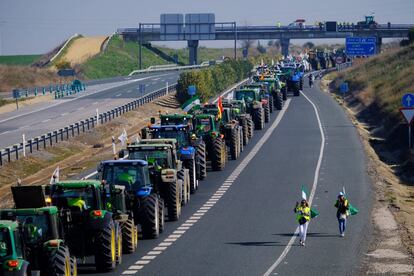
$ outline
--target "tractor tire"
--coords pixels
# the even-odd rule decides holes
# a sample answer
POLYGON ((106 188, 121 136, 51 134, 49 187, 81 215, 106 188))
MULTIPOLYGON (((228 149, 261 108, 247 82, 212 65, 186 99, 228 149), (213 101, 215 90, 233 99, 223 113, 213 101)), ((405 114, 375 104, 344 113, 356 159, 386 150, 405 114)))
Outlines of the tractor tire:
POLYGON ((270 116, 271 116, 270 112, 269 101, 264 107, 265 117, 264 115, 265 119, 265 123, 269 123, 270 121, 270 116))
POLYGON ((300 95, 300 86, 299 82, 295 82, 293 85, 293 96, 297 97, 298 96, 300 95))
POLYGON ((244 137, 243 130, 241 126, 240 125, 238 129, 239 141, 239 157, 244 150, 244 137))
POLYGON ((181 206, 186 206, 189 200, 188 195, 190 192, 188 188, 188 183, 186 173, 186 169, 183 169, 177 172, 177 177, 180 183, 179 183, 181 187, 181 206))
POLYGON ((274 99, 273 95, 278 92, 275 91, 273 92, 269 95, 269 96, 268 100, 269 104, 270 113, 273 113, 274 109, 274 99))
POLYGON ((248 144, 249 140, 249 131, 248 120, 247 118, 243 118, 241 123, 242 127, 243 137, 243 145, 246 146, 248 144))
POLYGON ((98 272, 106 272, 115 269, 116 265, 116 228, 113 220, 110 220, 110 222, 106 224, 96 233, 95 244, 95 265, 98 272))
POLYGON ((71 274, 69 275, 73 276, 77 276, 77 262, 76 257, 71 257, 70 260, 71 274))
POLYGON ((196 160, 198 169, 197 172, 197 179, 202 180, 206 178, 207 176, 207 163, 206 150, 206 146, 204 142, 201 142, 197 147, 197 155, 196 160))
POLYGON ((144 213, 141 220, 142 235, 144 239, 153 239, 158 238, 159 234, 159 199, 157 194, 151 194, 143 199, 143 203, 144 213))
POLYGON ((196 167, 195 160, 189 160, 187 164, 187 167, 189 171, 190 185, 190 193, 193 194, 195 193, 198 188, 198 183, 196 173, 196 167))
POLYGON ((253 118, 249 118, 247 122, 248 124, 248 140, 250 141, 252 138, 254 134, 254 123, 252 119, 253 118))
POLYGON ((48 256, 49 260, 48 261, 47 275, 71 276, 71 259, 68 247, 61 245, 56 251, 48 256))
POLYGON ((224 142, 221 137, 217 137, 213 142, 213 144, 212 169, 215 171, 220 171, 224 170, 226 160, 226 147, 224 142))
POLYGON ((303 84, 304 80, 303 82, 303 77, 301 77, 299 82, 299 86, 300 90, 304 91, 303 90, 303 84))
POLYGON ((238 142, 239 144, 238 138, 238 134, 239 134, 237 129, 235 128, 234 127, 231 131, 230 151, 230 155, 232 160, 237 160, 238 156, 238 142))
POLYGON ((177 221, 179 218, 181 214, 181 207, 180 200, 181 202, 180 193, 180 188, 178 185, 178 181, 175 183, 169 183, 169 192, 167 200, 168 218, 172 221, 177 221))
POLYGON ((287 84, 281 89, 282 97, 283 101, 286 101, 287 99, 287 84))
POLYGON ((122 250, 123 252, 122 245, 122 233, 121 228, 119 224, 117 224, 116 231, 116 264, 118 265, 122 264, 122 250))
POLYGON ((162 233, 164 231, 165 227, 165 206, 164 201, 161 197, 159 200, 159 232, 162 233))
POLYGON ((121 223, 122 235, 122 243, 123 254, 130 254, 134 253, 137 247, 137 232, 135 224, 133 219, 129 219, 121 223))
POLYGON ((277 110, 281 110, 283 106, 283 96, 281 92, 276 92, 274 101, 274 105, 277 110))
POLYGON ((253 118, 256 131, 257 130, 262 130, 264 127, 264 112, 263 108, 258 108, 253 111, 253 118))

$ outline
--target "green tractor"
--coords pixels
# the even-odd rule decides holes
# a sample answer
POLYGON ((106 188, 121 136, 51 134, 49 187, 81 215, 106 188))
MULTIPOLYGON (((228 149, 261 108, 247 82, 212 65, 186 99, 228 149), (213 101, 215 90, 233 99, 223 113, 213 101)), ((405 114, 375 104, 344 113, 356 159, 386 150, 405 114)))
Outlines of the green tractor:
POLYGON ((227 152, 224 137, 220 132, 219 128, 216 124, 216 120, 214 115, 210 114, 195 114, 194 117, 194 130, 197 137, 202 137, 206 146, 206 159, 211 162, 211 166, 212 170, 217 171, 225 170, 224 169, 227 159, 227 152))
POLYGON ((67 244, 62 238, 63 236, 57 207, 45 207, 46 203, 45 197, 41 186, 20 186, 11 188, 16 207, 15 209, 4 209, 0 210, 0 264, 2 268, 0 275, 27 275, 31 274, 50 275, 63 275, 68 276, 77 274, 77 266, 76 259, 71 256, 67 244))
MULTIPOLYGON (((72 253, 79 258, 85 258, 94 255, 96 271, 110 271, 115 269, 116 265, 122 263, 122 256, 123 234, 121 228, 121 224, 126 223, 130 219, 128 215, 120 212, 118 203, 113 202, 110 199, 112 191, 105 189, 101 182, 94 180, 75 180, 71 181, 60 181, 52 185, 47 186, 46 193, 50 198, 52 204, 58 208, 64 231, 66 241, 72 253)), ((133 233, 130 237, 130 242, 136 244, 137 236, 133 233)), ((122 199, 123 191, 117 191, 118 194, 122 199)))
POLYGON ((129 160, 144 160, 148 162, 149 166, 149 171, 153 178, 153 183, 161 197, 165 201, 169 220, 174 221, 178 220, 181 215, 181 207, 183 196, 182 185, 183 187, 182 181, 178 177, 178 171, 182 170, 181 163, 176 159, 176 155, 174 152, 174 147, 170 144, 152 144, 135 143, 128 145, 126 151, 120 153, 120 157, 124 156, 127 151, 129 160))
POLYGON ((254 123, 252 118, 250 114, 248 112, 247 114, 246 104, 244 100, 223 100, 222 106, 223 104, 224 109, 229 109, 231 118, 237 120, 239 124, 242 128, 243 142, 243 146, 246 146, 248 143, 252 138, 254 134, 254 123))
POLYGON ((229 107, 224 107, 221 115, 219 118, 219 107, 215 104, 207 104, 203 106, 202 110, 204 114, 210 114, 215 116, 216 121, 219 125, 220 131, 224 136, 225 143, 229 149, 231 159, 236 160, 240 155, 243 148, 243 134, 242 127, 239 123, 235 118, 234 110, 229 107))
POLYGON ((273 98, 272 96, 271 98, 269 93, 267 93, 268 89, 268 84, 266 83, 251 83, 253 84, 244 85, 240 88, 243 89, 259 89, 260 92, 261 102, 264 109, 264 115, 265 123, 266 123, 270 122, 271 114, 273 111, 273 98))
MULTIPOLYGON (((122 186, 126 193, 125 208, 132 214, 134 219, 133 223, 125 225, 129 228, 128 234, 133 232, 137 228, 133 225, 140 225, 143 238, 148 239, 158 238, 159 234, 164 231, 165 217, 164 200, 160 197, 158 187, 152 184, 151 178, 154 177, 149 173, 148 162, 141 160, 107 160, 101 162, 98 167, 99 179, 109 186, 109 190, 114 190, 114 187, 122 186)), ((127 247, 132 249, 132 243, 124 243, 123 248, 127 247)), ((123 236, 123 241, 126 241, 125 236, 123 236)))
POLYGON ((255 84, 256 83, 264 83, 266 88, 267 88, 267 91, 265 91, 265 95, 270 95, 269 100, 272 104, 270 105, 280 111, 283 107, 283 101, 287 99, 286 93, 287 93, 286 89, 285 88, 286 84, 284 82, 280 81, 276 74, 272 75, 267 75, 262 78, 258 77, 259 76, 254 77, 255 84))
POLYGON ((238 89, 234 91, 234 99, 239 100, 244 100, 246 104, 246 109, 249 114, 251 114, 256 130, 260 130, 264 129, 265 123, 265 114, 260 93, 260 89, 256 88, 247 88, 243 89, 238 89))
MULTIPOLYGON (((182 206, 186 205, 189 201, 192 187, 191 188, 191 184, 190 170, 185 167, 183 161, 181 161, 178 155, 178 141, 174 138, 154 138, 152 139, 144 139, 140 140, 139 144, 150 144, 148 145, 157 144, 167 144, 172 146, 172 159, 176 161, 172 163, 176 164, 177 177, 181 185, 181 204, 182 206)), ((197 186, 192 188, 197 190, 197 186)))

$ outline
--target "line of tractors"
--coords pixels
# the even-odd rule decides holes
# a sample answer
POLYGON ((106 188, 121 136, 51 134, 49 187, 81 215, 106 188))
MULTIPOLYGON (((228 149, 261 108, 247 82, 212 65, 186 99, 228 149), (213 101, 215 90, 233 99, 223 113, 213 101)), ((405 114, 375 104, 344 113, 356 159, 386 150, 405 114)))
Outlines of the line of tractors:
POLYGON ((260 67, 250 83, 234 91, 232 99, 221 99, 215 104, 197 105, 187 114, 160 114, 159 121, 152 117, 150 124, 141 130, 142 140, 127 144, 119 153, 118 159, 101 161, 97 168, 97 180, 56 180, 47 185, 11 186, 15 207, 0 210, 0 275, 77 275, 77 262, 92 264, 98 272, 111 271, 122 262, 122 254, 133 254, 137 249, 139 235, 145 239, 155 239, 164 231, 167 219, 172 222, 180 219, 182 207, 189 203, 191 196, 199 189, 199 182, 205 179, 210 171, 223 171, 229 159, 236 160, 253 137, 255 131, 262 130, 271 119, 271 113, 275 110, 281 110, 289 92, 298 97, 302 84, 303 72, 300 68, 291 65, 284 67, 260 67))

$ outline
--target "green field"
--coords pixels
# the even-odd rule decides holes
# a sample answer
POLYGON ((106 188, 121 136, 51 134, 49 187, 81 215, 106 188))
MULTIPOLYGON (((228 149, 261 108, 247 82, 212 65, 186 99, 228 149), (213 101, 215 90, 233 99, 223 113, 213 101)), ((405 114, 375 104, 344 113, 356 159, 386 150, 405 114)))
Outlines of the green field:
POLYGON ((38 60, 41 56, 42 55, 14 55, 10 56, 0 56, 0 65, 29 65, 33 63, 38 60))

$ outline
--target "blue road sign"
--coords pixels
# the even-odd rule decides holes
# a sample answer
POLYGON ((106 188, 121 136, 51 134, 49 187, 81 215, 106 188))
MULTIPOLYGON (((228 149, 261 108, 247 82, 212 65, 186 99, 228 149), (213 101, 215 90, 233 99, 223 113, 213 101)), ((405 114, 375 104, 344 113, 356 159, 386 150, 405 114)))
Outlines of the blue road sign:
POLYGON ((340 92, 344 94, 348 92, 349 91, 349 87, 347 82, 343 82, 340 86, 340 92))
POLYGON ((15 99, 19 99, 21 96, 20 90, 16 89, 13 89, 12 94, 13 92, 13 98, 15 99))
POLYGON ((188 86, 188 93, 190 96, 194 96, 196 93, 196 86, 192 85, 188 86))
POLYGON ((414 107, 414 94, 409 93, 405 94, 402 98, 402 103, 403 107, 408 107, 406 108, 414 107))
POLYGON ((376 52, 376 38, 374 37, 347 37, 346 40, 346 54, 349 56, 367 56, 374 55, 376 52))

